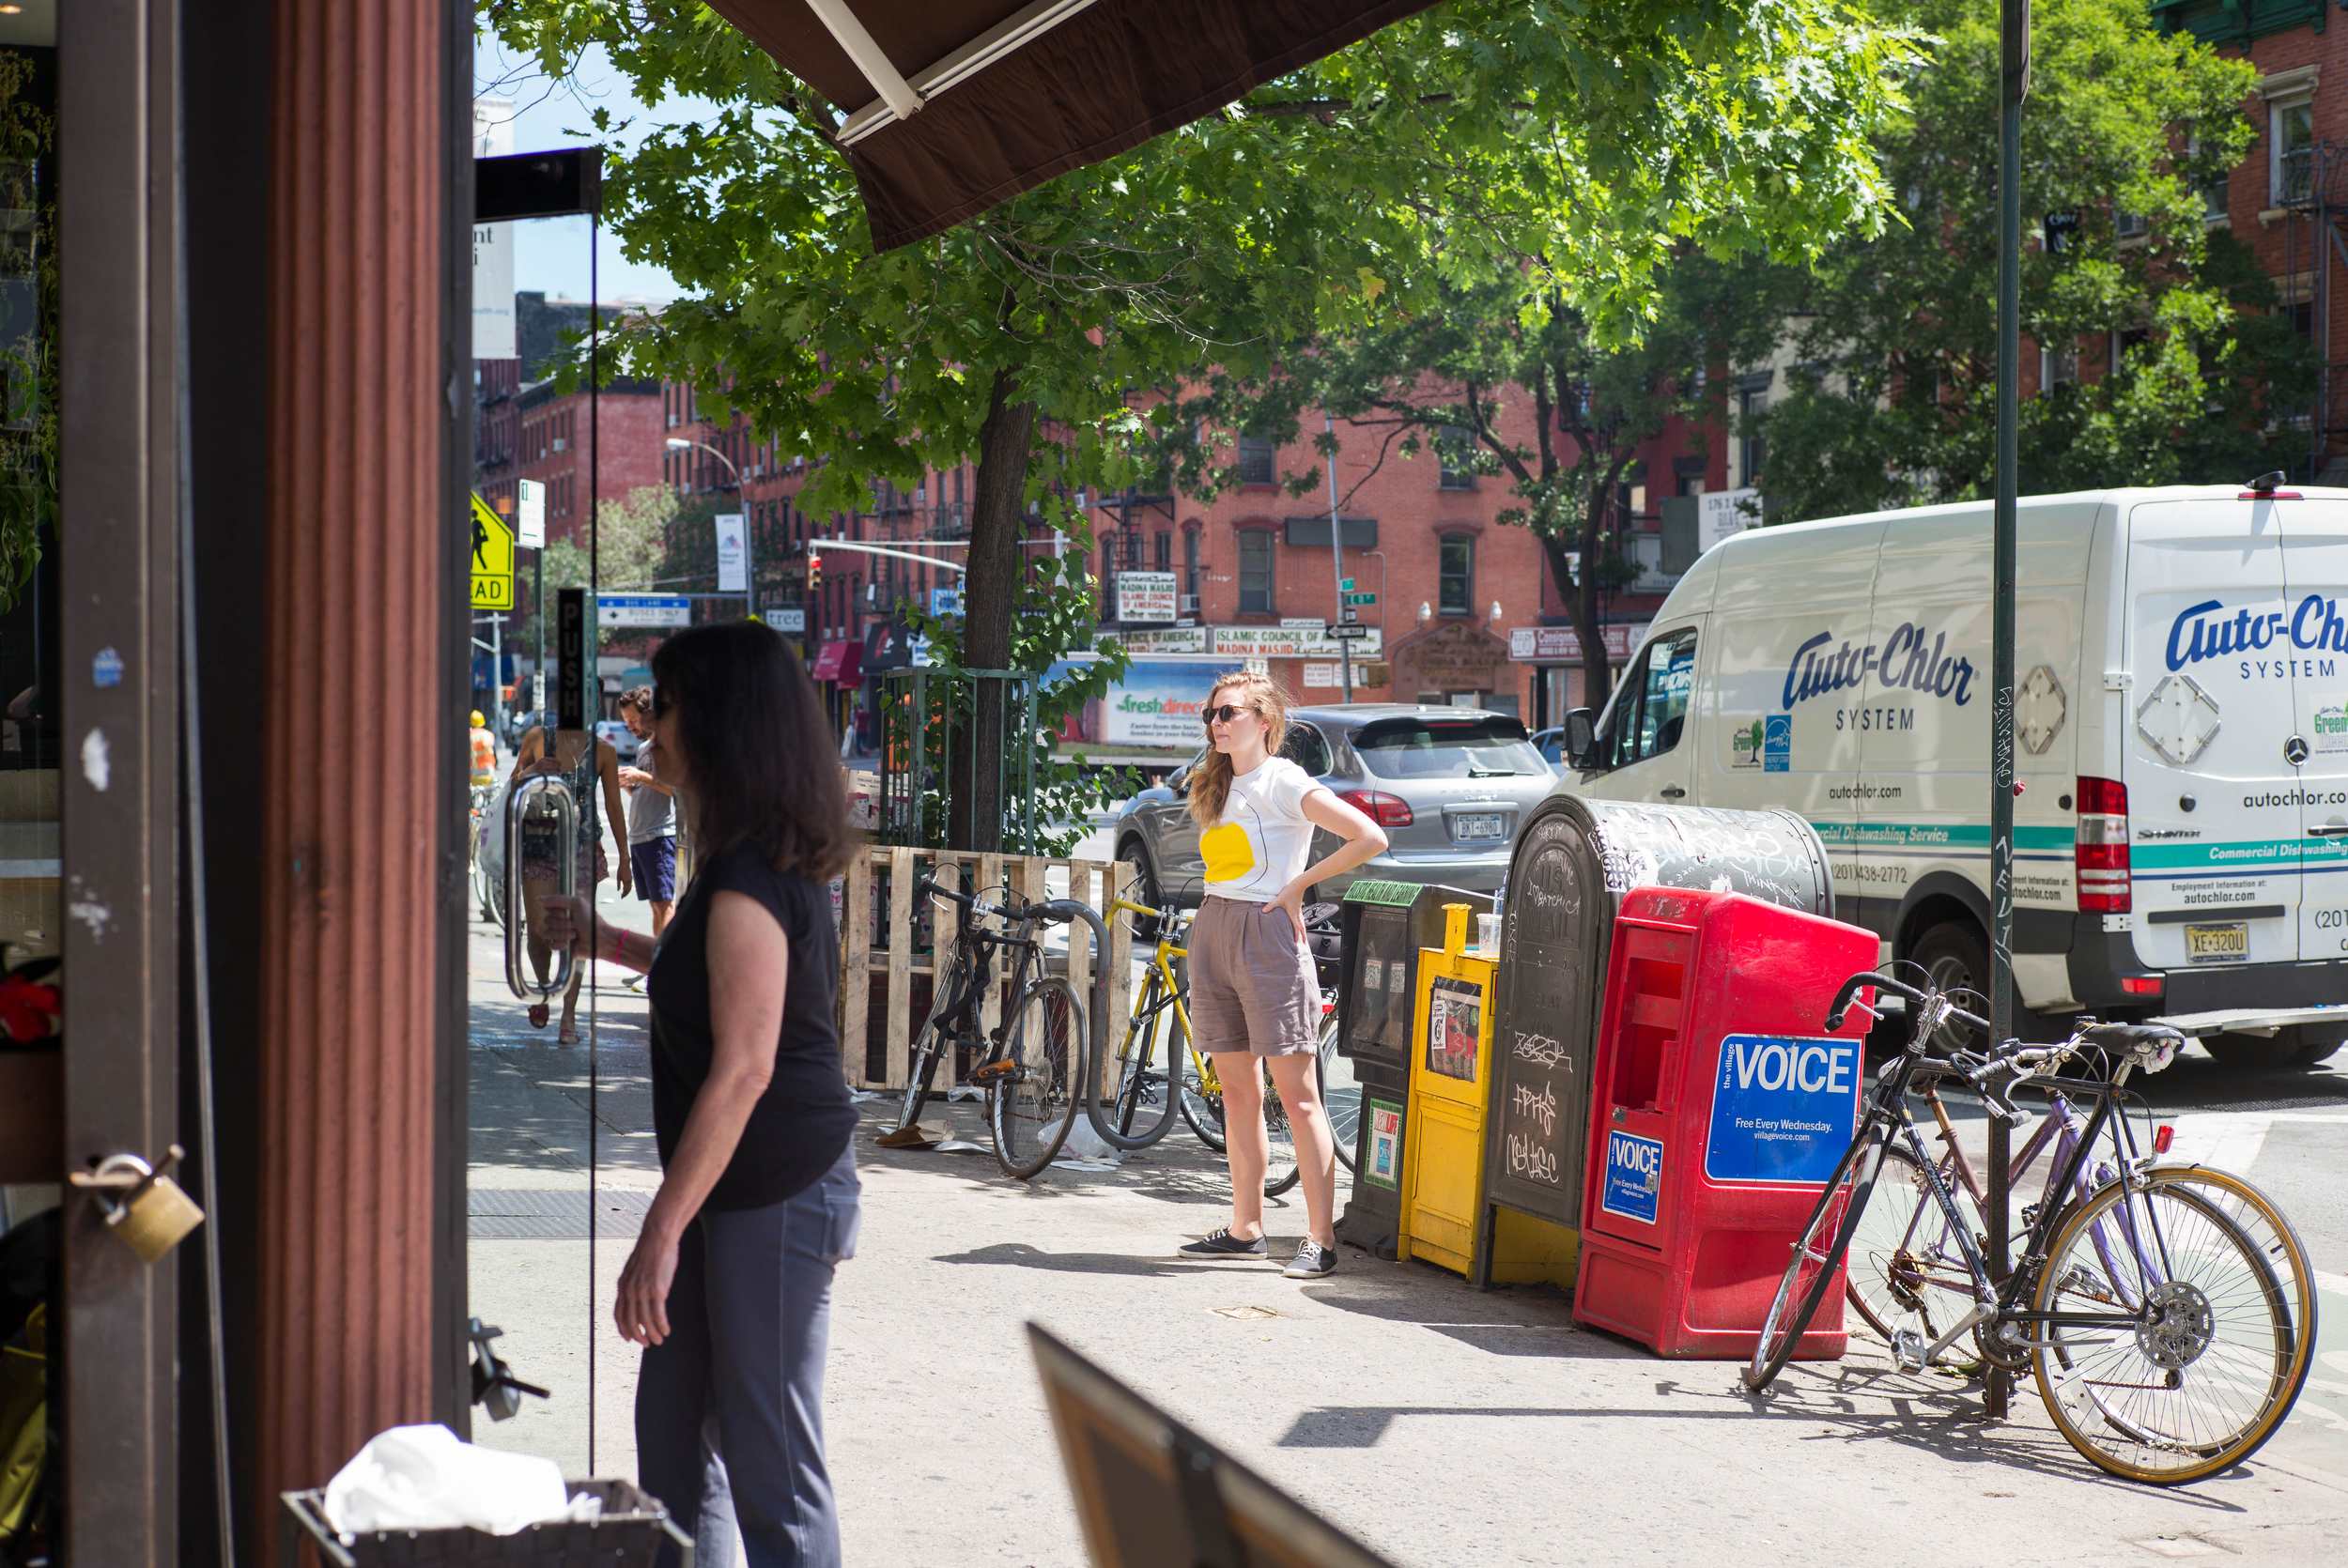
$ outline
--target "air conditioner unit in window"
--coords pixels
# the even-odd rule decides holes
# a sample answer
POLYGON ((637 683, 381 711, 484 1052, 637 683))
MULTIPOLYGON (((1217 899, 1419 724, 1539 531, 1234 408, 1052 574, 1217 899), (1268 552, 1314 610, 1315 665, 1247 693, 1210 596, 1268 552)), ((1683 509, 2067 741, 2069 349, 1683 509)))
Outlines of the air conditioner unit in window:
POLYGON ((1197 615, 1199 611, 1199 594, 1183 594, 1180 599, 1181 613, 1186 615, 1197 615))
POLYGON ((552 441, 552 450, 558 453, 567 450, 567 442, 565 438, 556 437, 552 441))

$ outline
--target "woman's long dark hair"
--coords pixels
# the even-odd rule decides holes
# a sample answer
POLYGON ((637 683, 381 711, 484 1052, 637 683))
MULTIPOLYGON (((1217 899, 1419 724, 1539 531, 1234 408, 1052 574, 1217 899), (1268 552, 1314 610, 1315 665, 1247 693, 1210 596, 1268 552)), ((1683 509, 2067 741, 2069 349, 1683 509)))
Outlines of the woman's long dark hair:
POLYGON ((668 639, 653 656, 652 668, 660 711, 677 713, 677 737, 684 754, 696 856, 706 861, 741 843, 750 843, 775 868, 822 880, 843 869, 853 846, 844 776, 836 758, 838 749, 812 683, 797 655, 774 630, 752 621, 693 627, 668 639))

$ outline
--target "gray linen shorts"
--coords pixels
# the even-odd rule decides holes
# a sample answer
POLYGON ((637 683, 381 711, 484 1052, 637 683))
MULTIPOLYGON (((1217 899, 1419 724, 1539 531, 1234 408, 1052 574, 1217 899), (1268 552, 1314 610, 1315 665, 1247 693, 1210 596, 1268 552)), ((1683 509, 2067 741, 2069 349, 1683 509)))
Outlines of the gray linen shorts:
POLYGON ((1317 974, 1309 949, 1298 939, 1288 913, 1266 904, 1208 897, 1188 932, 1189 1010, 1197 1048, 1207 1053, 1246 1050, 1260 1057, 1309 1053, 1316 1051, 1321 1006, 1317 974))

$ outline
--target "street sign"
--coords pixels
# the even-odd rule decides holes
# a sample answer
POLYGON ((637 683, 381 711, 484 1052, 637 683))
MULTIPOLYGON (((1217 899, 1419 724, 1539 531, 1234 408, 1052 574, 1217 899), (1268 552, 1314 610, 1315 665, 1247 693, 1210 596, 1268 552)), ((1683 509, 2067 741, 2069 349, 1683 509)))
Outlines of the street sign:
POLYGON ((1357 622, 1345 622, 1326 624, 1323 629, 1326 637, 1340 640, 1353 640, 1367 638, 1370 629, 1367 625, 1357 622))
POLYGON ((1355 580, 1351 577, 1342 577, 1339 582, 1340 591, 1344 592, 1350 592, 1353 591, 1355 586, 1355 580))
POLYGON ((598 596, 596 601, 597 624, 604 627, 684 627, 690 625, 690 601, 684 595, 598 596))
POLYGON ((506 611, 514 607, 515 537, 503 521, 476 492, 471 498, 472 544, 471 607, 506 611))
POLYGON ((1376 605, 1378 596, 1373 592, 1349 592, 1344 595, 1343 602, 1346 607, 1359 607, 1376 605))
POLYGON ((934 587, 931 591, 930 614, 940 618, 961 615, 961 590, 957 587, 934 587))
POLYGON ((520 480, 517 482, 516 541, 518 546, 534 549, 543 548, 545 542, 545 506, 547 486, 543 482, 520 480))

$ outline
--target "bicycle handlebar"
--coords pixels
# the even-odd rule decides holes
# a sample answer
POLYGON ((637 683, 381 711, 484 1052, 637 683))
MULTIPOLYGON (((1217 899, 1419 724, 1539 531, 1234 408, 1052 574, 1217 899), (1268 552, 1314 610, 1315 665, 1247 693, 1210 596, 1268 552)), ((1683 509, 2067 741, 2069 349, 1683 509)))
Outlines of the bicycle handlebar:
MULTIPOLYGON (((1829 1032, 1839 1031, 1858 992, 1869 987, 1892 992, 1920 1005, 1927 1004, 1937 997, 1946 998, 1938 992, 1928 992, 1877 972, 1862 972, 1847 977, 1838 991, 1823 1025, 1829 1032)), ((1949 1006, 1945 1016, 1970 1025, 1986 1034, 1990 1028, 1988 1022, 1966 1010, 1949 1006)))

